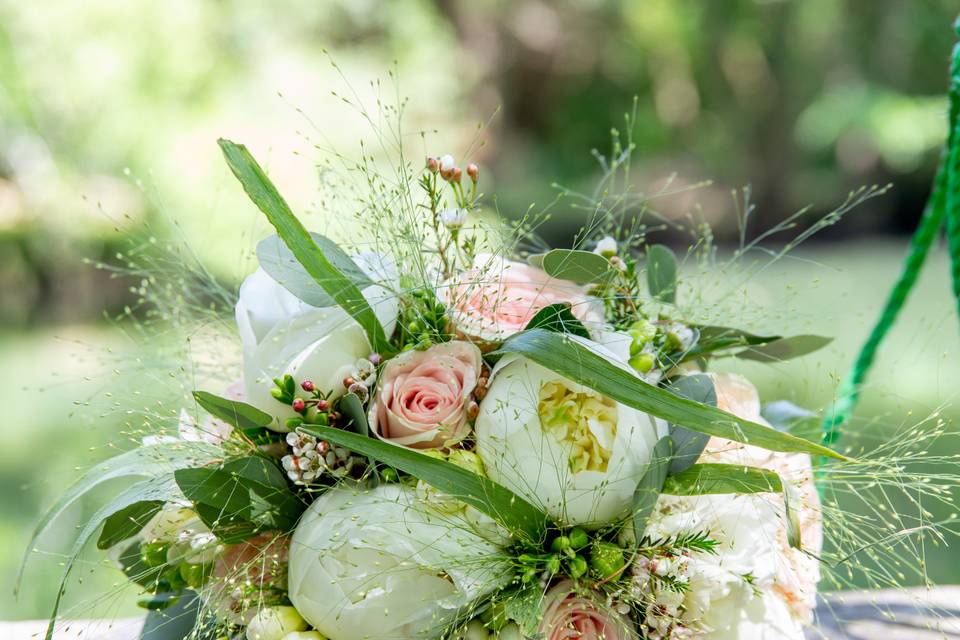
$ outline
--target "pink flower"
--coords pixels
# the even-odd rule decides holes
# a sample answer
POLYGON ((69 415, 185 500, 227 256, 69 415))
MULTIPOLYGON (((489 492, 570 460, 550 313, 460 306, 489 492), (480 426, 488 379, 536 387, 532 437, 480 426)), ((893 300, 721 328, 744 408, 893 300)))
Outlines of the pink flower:
POLYGON ((552 304, 566 302, 571 304, 573 314, 588 326, 599 324, 603 319, 597 301, 588 297, 581 287, 570 281, 553 278, 543 271, 525 264, 485 255, 479 256, 474 268, 448 282, 443 290, 450 317, 457 332, 469 339, 483 343, 497 343, 522 330, 539 310, 552 304))
POLYGON ((290 537, 277 531, 265 531, 242 542, 225 546, 217 556, 213 564, 210 581, 203 589, 204 600, 220 619, 234 623, 247 624, 262 606, 282 604, 282 596, 286 589, 288 559, 290 544, 290 537))
POLYGON ((371 428, 380 438, 399 445, 420 449, 442 447, 446 443, 462 439, 466 434, 468 426, 467 408, 481 372, 482 356, 478 348, 468 342, 454 341, 435 345, 424 351, 408 351, 388 361, 381 374, 379 385, 370 413, 371 428))
POLYGON ((599 604, 597 600, 584 595, 576 594, 572 581, 563 581, 550 589, 544 597, 542 618, 538 632, 545 634, 544 640, 626 640, 633 637, 630 623, 621 615, 599 604))

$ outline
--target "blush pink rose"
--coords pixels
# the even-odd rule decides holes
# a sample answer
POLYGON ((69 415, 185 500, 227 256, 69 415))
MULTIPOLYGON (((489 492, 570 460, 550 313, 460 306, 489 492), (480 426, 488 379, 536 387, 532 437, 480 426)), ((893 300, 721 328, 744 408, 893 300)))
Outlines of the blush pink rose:
POLYGON ((626 640, 633 637, 629 621, 618 613, 599 604, 597 600, 585 595, 580 595, 575 591, 573 582, 568 580, 557 584, 548 591, 544 597, 542 618, 538 631, 544 635, 544 640, 626 640))
POLYGON ((467 434, 468 426, 467 408, 481 372, 483 355, 475 345, 460 340, 435 345, 424 351, 407 351, 388 361, 384 367, 370 412, 371 429, 382 439, 403 446, 422 449, 443 447, 446 443, 462 440, 467 434))
POLYGON ((464 337, 482 343, 495 344, 522 330, 539 310, 552 304, 568 302, 575 316, 589 327, 602 323, 603 319, 599 303, 585 294, 583 288, 570 281, 553 278, 543 271, 523 263, 487 256, 479 256, 474 268, 449 281, 442 289, 454 329, 464 337))

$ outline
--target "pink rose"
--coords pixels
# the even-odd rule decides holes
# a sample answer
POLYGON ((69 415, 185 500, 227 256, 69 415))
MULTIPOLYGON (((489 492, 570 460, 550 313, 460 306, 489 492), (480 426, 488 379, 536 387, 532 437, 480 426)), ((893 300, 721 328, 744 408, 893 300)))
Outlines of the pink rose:
POLYGON ((571 581, 563 581, 550 589, 544 597, 542 618, 538 632, 545 634, 544 640, 626 640, 633 637, 630 623, 625 617, 603 606, 596 600, 588 596, 577 594, 571 581))
POLYGON ((599 302, 587 296, 581 287, 570 281, 553 278, 543 271, 526 264, 488 256, 479 256, 474 268, 448 282, 442 291, 455 329, 464 336, 482 343, 498 343, 523 329, 538 311, 551 304, 569 302, 574 315, 589 327, 601 323, 603 319, 599 302))
POLYGON ((370 412, 371 429, 382 439, 404 446, 421 449, 442 447, 445 443, 461 440, 466 434, 468 426, 467 408, 481 372, 482 356, 477 346, 467 342, 454 341, 435 345, 424 351, 407 351, 388 361, 381 374, 378 388, 370 412))

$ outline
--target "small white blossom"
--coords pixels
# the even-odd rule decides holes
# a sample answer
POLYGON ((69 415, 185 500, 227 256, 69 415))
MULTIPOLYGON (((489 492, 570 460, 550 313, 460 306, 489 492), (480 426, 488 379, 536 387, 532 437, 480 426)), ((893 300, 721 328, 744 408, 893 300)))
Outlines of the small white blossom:
POLYGON ((466 221, 468 213, 466 209, 462 208, 448 208, 443 210, 439 213, 440 219, 444 226, 448 229, 459 229, 466 221))
POLYGON ((445 172, 452 171, 455 167, 455 161, 452 155, 448 154, 444 154, 439 160, 440 171, 445 172))
POLYGON ((614 238, 610 236, 606 236, 598 242, 593 252, 607 258, 614 257, 617 253, 618 247, 614 238))

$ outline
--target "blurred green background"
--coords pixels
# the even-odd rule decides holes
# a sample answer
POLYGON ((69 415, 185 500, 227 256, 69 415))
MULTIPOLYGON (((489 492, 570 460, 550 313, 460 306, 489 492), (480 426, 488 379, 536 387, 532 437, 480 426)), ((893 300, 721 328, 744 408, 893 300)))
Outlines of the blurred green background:
MULTIPOLYGON (((737 245, 733 190, 750 183, 756 208, 749 237, 811 203, 810 221, 859 185, 894 183, 888 195, 864 205, 788 259, 762 271, 748 287, 752 306, 767 312, 728 321, 776 331, 817 332, 837 337, 830 349, 788 365, 747 369, 767 398, 787 397, 812 408, 826 407, 891 285, 928 191, 945 126, 946 61, 953 43, 954 0, 568 0, 563 2, 430 0, 149 1, 0 0, 0 381, 0 484, 0 583, 11 584, 30 529, 44 507, 83 469, 129 442, 127 406, 176 397, 175 364, 153 361, 157 340, 118 318, 129 305, 141 321, 149 317, 137 306, 139 279, 115 278, 85 262, 114 262, 170 243, 192 256, 229 289, 251 268, 251 247, 267 230, 228 176, 214 141, 219 135, 245 142, 266 165, 283 193, 319 226, 332 211, 315 194, 325 175, 312 160, 318 148, 337 148, 354 157, 373 141, 362 115, 344 106, 341 95, 370 104, 395 101, 392 73, 405 97, 409 149, 415 157, 428 152, 463 154, 475 138, 478 123, 487 123, 474 155, 500 210, 510 216, 553 197, 552 183, 584 188, 600 174, 590 149, 608 150, 611 126, 622 128, 623 114, 638 96, 634 188, 650 192, 676 172, 675 184, 713 183, 662 205, 661 212, 679 220, 692 216, 711 223, 721 248, 737 245), (426 147, 419 130, 440 132, 430 137, 426 147)), ((861 420, 893 425, 910 424, 933 409, 954 402, 959 380, 956 321, 944 252, 938 248, 903 319, 883 352, 860 410, 861 420)), ((92 504, 70 511, 33 561, 21 598, 0 593, 0 618, 43 618, 50 608, 63 551, 92 504)), ((133 593, 91 553, 71 616, 131 614, 133 593), (97 588, 111 595, 90 604, 97 588)), ((960 582, 960 552, 939 550, 929 562, 933 579, 960 582)), ((581 216, 561 206, 545 234, 557 244, 567 243, 581 216)))

